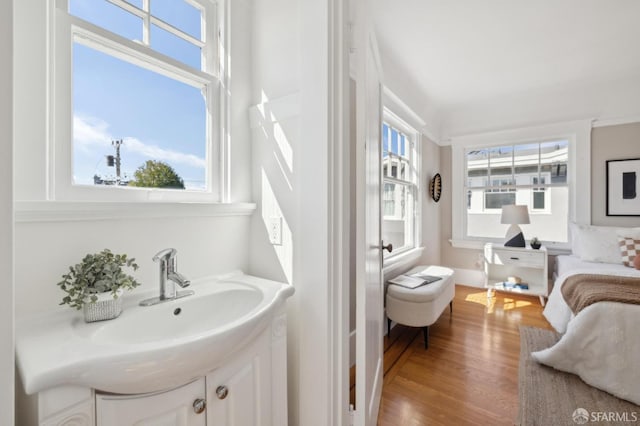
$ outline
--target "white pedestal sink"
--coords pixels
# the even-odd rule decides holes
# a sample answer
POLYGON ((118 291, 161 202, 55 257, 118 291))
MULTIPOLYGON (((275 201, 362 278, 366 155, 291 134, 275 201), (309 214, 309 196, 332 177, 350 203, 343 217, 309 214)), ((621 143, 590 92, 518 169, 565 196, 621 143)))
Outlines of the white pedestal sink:
POLYGON ((221 279, 212 278, 194 281, 191 287, 196 293, 191 296, 147 307, 138 306, 138 301, 150 296, 143 294, 125 299, 125 310, 119 318, 105 322, 85 323, 80 313, 70 311, 19 322, 16 328, 16 353, 19 370, 26 393, 32 394, 58 386, 73 385, 120 394, 137 394, 161 391, 180 386, 221 366, 272 323, 274 313, 282 310, 285 300, 295 292, 291 286, 242 274, 236 272, 221 279))

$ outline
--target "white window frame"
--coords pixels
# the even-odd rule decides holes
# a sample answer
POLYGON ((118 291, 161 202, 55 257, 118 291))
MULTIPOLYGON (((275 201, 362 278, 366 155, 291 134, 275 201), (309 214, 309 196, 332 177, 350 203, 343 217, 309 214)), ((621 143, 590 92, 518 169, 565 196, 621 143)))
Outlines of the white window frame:
MULTIPOLYGON (((452 192, 452 237, 450 242, 454 247, 461 248, 481 249, 486 242, 495 240, 490 238, 476 239, 467 237, 466 224, 467 204, 465 186, 466 173, 465 160, 465 151, 474 148, 480 148, 563 139, 569 141, 569 158, 567 182, 569 190, 569 221, 588 225, 591 221, 591 187, 590 178, 591 156, 591 120, 580 120, 554 124, 455 137, 451 138, 452 160, 451 166, 452 192)), ((552 253, 568 252, 571 243, 543 242, 552 253)))
MULTIPOLYGON (((405 152, 409 151, 408 159, 409 171, 404 171, 410 175, 407 179, 402 180, 389 177, 383 175, 381 192, 383 193, 385 183, 392 183, 410 186, 413 192, 414 205, 412 217, 413 219, 412 230, 412 234, 413 245, 399 247, 395 247, 391 253, 385 253, 383 265, 387 266, 393 262, 395 258, 399 258, 411 251, 420 247, 421 241, 420 237, 421 233, 420 221, 422 200, 418 184, 421 174, 421 135, 416 129, 401 118, 388 107, 384 105, 383 110, 383 122, 396 129, 405 135, 405 152)), ((382 154, 383 150, 381 148, 381 173, 383 172, 382 161, 382 154)), ((384 208, 382 208, 381 221, 384 221, 384 208)), ((383 194, 380 199, 383 204, 384 202, 383 194)))
MULTIPOLYGON (((68 9, 68 0, 55 0, 55 6, 51 14, 53 21, 49 35, 50 61, 50 111, 48 151, 47 199, 59 201, 143 202, 150 201, 175 202, 229 202, 229 161, 228 156, 230 132, 228 119, 229 91, 224 88, 229 88, 228 9, 226 1, 200 0, 186 0, 203 10, 205 25, 203 33, 203 45, 211 47, 202 54, 203 71, 197 70, 144 46, 69 14, 68 9), (206 190, 170 190, 158 188, 125 188, 114 186, 73 185, 73 120, 72 97, 72 52, 74 41, 152 71, 203 90, 206 100, 207 115, 206 120, 207 135, 205 160, 208 166, 205 174, 206 190)), ((121 0, 109 0, 112 4, 129 9, 136 9, 138 15, 145 12, 121 0)), ((159 22, 158 18, 153 18, 155 24, 159 22)), ((145 15, 147 20, 151 22, 151 17, 145 15)))

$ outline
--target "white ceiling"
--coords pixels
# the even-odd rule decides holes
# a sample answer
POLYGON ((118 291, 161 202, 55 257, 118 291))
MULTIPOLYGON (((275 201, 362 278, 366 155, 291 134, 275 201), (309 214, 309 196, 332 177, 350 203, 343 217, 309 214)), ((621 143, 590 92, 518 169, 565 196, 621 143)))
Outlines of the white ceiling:
POLYGON ((374 0, 376 33, 384 67, 393 66, 400 70, 422 95, 443 110, 499 99, 503 97, 550 90, 567 86, 588 86, 640 75, 640 1, 636 0, 374 0))

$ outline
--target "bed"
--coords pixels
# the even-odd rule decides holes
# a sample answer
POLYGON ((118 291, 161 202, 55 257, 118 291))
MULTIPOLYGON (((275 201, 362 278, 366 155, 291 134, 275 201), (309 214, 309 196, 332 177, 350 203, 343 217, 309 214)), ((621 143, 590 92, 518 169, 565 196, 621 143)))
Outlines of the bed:
POLYGON ((584 382, 640 406, 640 303, 640 271, 621 262, 632 260, 636 253, 631 253, 625 258, 619 244, 622 239, 637 239, 637 246, 640 253, 640 228, 583 227, 576 229, 574 224, 572 246, 574 254, 567 256, 557 256, 553 289, 543 313, 555 330, 563 334, 560 340, 552 347, 532 353, 532 357, 538 362, 566 372, 577 374, 584 382), (596 287, 605 298, 592 300, 590 304, 576 308, 575 300, 571 299, 570 294, 581 296, 580 292, 586 292, 596 287), (624 283, 625 303, 607 300, 609 294, 617 293, 617 283, 624 283))

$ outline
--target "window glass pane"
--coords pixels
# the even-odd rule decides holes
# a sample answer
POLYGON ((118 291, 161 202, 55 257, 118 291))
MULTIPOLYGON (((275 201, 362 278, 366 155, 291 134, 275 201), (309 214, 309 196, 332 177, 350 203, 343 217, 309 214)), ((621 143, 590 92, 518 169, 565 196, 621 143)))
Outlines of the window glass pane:
POLYGON ((389 243, 393 244, 394 250, 393 254, 385 253, 385 257, 392 255, 404 248, 414 247, 414 194, 414 190, 412 186, 408 185, 389 183, 385 183, 383 195, 383 212, 382 235, 385 244, 389 243))
POLYGON ((382 144, 383 158, 386 158, 388 154, 389 138, 389 128, 387 124, 383 122, 382 139, 382 144))
POLYGON ((192 36, 197 39, 201 39, 201 11, 197 8, 189 4, 182 0, 150 0, 151 14, 156 17, 192 36))
POLYGON ((399 162, 399 173, 398 177, 403 180, 409 180, 409 172, 408 174, 409 165, 408 161, 406 159, 402 158, 399 162))
POLYGON ((121 8, 103 0, 69 0, 69 13, 128 39, 142 41, 142 19, 137 17, 121 8))
POLYGON ((554 184, 567 182, 568 150, 568 141, 564 140, 560 141, 546 142, 540 144, 541 158, 541 173, 548 173, 550 177, 550 183, 554 184))
POLYGON ((108 162, 107 156, 116 156, 117 152, 111 141, 122 140, 120 148, 120 181, 123 186, 132 181, 140 182, 143 186, 158 187, 182 179, 186 189, 204 190, 206 185, 206 106, 201 90, 79 44, 75 43, 73 49, 73 176, 74 184, 89 185, 113 184, 118 180, 116 162, 108 162), (142 178, 153 168, 158 169, 168 179, 148 181, 142 178), (141 178, 136 178, 136 171, 143 166, 141 178), (174 174, 164 167, 160 163, 170 167, 174 174))
POLYGON ((516 195, 515 191, 513 192, 485 192, 485 209, 501 209, 505 205, 510 205, 516 203, 516 195))
POLYGON ((545 207, 545 192, 543 191, 534 191, 533 194, 533 208, 536 209, 544 209, 545 207))
POLYGON ((539 148, 540 144, 536 143, 537 144, 527 144, 514 146, 514 166, 516 175, 525 176, 538 175, 539 155, 539 148))
POLYGON ((466 153, 467 171, 467 185, 470 187, 481 187, 487 185, 489 151, 486 149, 482 149, 478 150, 471 150, 466 153))
POLYGON ((384 183, 383 200, 383 217, 393 217, 395 214, 395 184, 391 183, 384 183))
POLYGON ((489 172, 491 177, 504 176, 512 177, 513 171, 513 163, 512 159, 513 149, 512 145, 501 147, 491 148, 489 151, 489 166, 490 168, 489 172))
MULTIPOLYGON (((543 213, 536 212, 536 203, 546 203, 543 199, 536 200, 536 194, 531 198, 531 193, 518 191, 516 195, 518 204, 528 205, 530 213, 530 224, 520 225, 526 240, 529 240, 535 236, 544 241, 567 242, 568 238, 567 224, 568 212, 568 187, 553 187, 546 190, 550 192, 549 199, 553 201, 549 207, 539 204, 540 210, 547 208, 543 213)), ((501 209, 486 212, 470 209, 467 212, 467 236, 477 238, 492 238, 503 239, 509 226, 500 223, 501 209)), ((491 197, 508 195, 491 193, 486 195, 491 197)))
POLYGON ((398 142, 399 136, 398 132, 395 128, 391 128, 391 147, 390 149, 392 153, 397 154, 399 153, 398 146, 398 142))
POLYGON ((401 134, 400 137, 400 155, 402 156, 406 156, 405 150, 406 138, 404 134, 401 134))
POLYGON ((160 28, 151 24, 150 40, 151 38, 151 46, 154 50, 178 60, 196 69, 201 70, 201 49, 198 47, 160 28))

